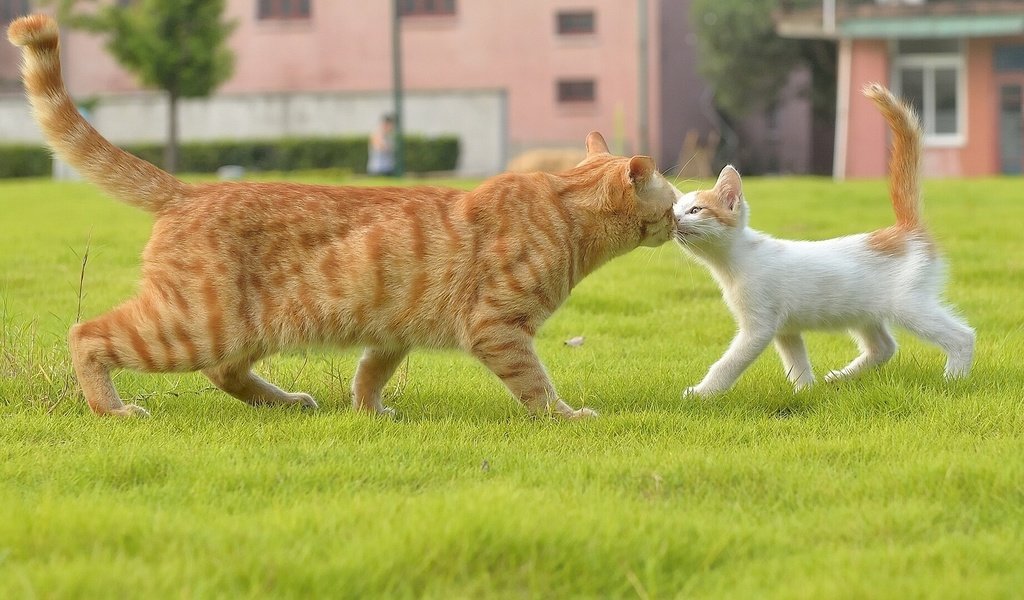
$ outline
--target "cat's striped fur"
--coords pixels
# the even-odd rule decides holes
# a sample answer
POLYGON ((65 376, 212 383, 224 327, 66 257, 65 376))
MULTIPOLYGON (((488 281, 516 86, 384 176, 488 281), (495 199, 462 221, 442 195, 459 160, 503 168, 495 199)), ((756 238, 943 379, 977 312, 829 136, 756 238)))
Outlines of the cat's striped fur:
POLYGON ((145 371, 203 371, 219 388, 248 403, 295 403, 316 406, 310 395, 285 392, 256 376, 250 368, 259 359, 284 348, 311 345, 366 346, 352 384, 355 408, 385 413, 380 392, 406 353, 415 346, 463 348, 485 363, 532 412, 551 411, 565 417, 589 416, 594 411, 573 409, 560 400, 533 348, 533 335, 581 279, 608 260, 642 245, 658 245, 670 239, 675 223, 671 208, 679 193, 659 175, 649 157, 612 157, 599 133, 588 136, 586 161, 564 175, 508 174, 492 178, 471 192, 431 187, 397 188, 332 187, 275 183, 187 184, 110 144, 79 116, 61 81, 57 24, 48 16, 34 15, 13 22, 8 39, 24 49, 23 78, 36 118, 55 152, 108 194, 154 214, 156 221, 144 255, 139 295, 104 315, 72 327, 69 337, 73 362, 85 398, 96 413, 120 415, 145 414, 141 407, 123 404, 111 383, 110 370, 122 367, 145 371))

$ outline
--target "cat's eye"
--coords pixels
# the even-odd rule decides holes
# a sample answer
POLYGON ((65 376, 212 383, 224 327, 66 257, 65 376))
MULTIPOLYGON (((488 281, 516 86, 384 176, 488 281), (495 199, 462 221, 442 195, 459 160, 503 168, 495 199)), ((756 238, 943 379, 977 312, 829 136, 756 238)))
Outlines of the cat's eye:
POLYGON ((696 214, 704 208, 700 206, 693 206, 688 210, 686 214, 696 214))

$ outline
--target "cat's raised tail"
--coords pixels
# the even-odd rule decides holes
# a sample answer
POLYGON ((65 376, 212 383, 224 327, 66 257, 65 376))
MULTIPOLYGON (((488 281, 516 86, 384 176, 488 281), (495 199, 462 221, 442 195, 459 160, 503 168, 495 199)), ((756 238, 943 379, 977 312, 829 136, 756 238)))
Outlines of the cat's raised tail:
POLYGON ((877 83, 872 83, 865 86, 863 90, 864 95, 873 100, 883 115, 893 135, 892 147, 889 166, 889 188, 898 227, 909 229, 919 229, 923 227, 921 219, 922 208, 921 193, 919 177, 922 133, 919 120, 911 107, 897 98, 885 87, 877 83))
POLYGON ((151 212, 158 212, 179 195, 184 184, 168 173, 114 146, 99 134, 81 115, 67 93, 61 74, 58 25, 54 19, 46 15, 36 14, 17 19, 8 27, 8 38, 12 44, 23 48, 22 78, 36 119, 53 151, 86 179, 116 198, 151 212))

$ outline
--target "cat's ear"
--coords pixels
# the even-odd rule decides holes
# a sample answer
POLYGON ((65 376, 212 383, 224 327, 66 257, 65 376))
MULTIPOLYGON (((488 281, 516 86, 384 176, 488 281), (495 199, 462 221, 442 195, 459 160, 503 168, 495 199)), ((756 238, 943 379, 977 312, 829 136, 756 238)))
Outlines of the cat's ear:
POLYGON ((630 159, 629 166, 629 177, 630 183, 634 185, 646 181, 652 174, 656 168, 655 164, 652 158, 645 156, 634 156, 630 159))
POLYGON ((609 149, 602 135, 598 131, 593 131, 586 137, 586 147, 588 156, 595 154, 605 153, 609 153, 609 149))
POLYGON ((737 210, 743 194, 742 187, 742 181, 738 172, 732 165, 727 165, 721 172, 714 188, 719 199, 726 208, 731 211, 737 210))

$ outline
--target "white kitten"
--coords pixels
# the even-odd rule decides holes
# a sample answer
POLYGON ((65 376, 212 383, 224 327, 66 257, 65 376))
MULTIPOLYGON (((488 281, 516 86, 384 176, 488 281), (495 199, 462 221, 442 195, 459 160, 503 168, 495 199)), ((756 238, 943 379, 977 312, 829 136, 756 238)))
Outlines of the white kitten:
POLYGON ((674 205, 678 223, 677 240, 691 254, 710 268, 740 329, 725 354, 710 369, 702 381, 686 393, 705 395, 727 390, 773 339, 789 379, 798 390, 814 383, 814 376, 800 332, 806 329, 848 328, 863 353, 844 368, 829 373, 825 380, 843 379, 889 360, 898 347, 888 328, 895 324, 942 348, 947 356, 946 377, 966 376, 971 366, 975 337, 973 330, 943 305, 940 296, 944 280, 944 266, 920 219, 921 205, 918 179, 921 131, 916 115, 881 85, 867 86, 863 92, 879 106, 894 134, 890 169, 890 193, 896 215, 896 225, 874 232, 814 242, 778 240, 748 227, 748 210, 738 172, 730 166, 723 169, 714 189, 688 193, 674 205))

